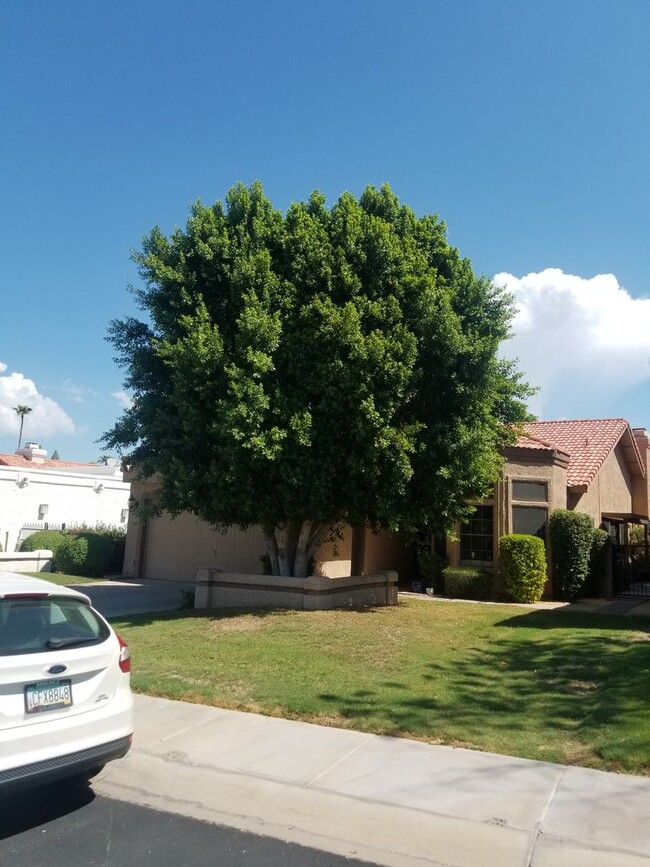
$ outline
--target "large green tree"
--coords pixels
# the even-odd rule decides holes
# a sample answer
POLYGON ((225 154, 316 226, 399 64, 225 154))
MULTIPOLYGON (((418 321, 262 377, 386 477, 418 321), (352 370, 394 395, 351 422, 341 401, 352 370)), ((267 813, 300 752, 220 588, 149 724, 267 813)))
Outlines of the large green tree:
POLYGON ((487 494, 500 468, 500 448, 510 436, 508 424, 525 416, 524 400, 529 391, 514 366, 498 360, 499 343, 508 335, 513 310, 510 296, 473 272, 472 264, 447 243, 445 224, 433 215, 418 217, 386 187, 367 187, 359 199, 345 192, 330 209, 319 191, 282 213, 274 208, 259 184, 234 186, 213 208, 195 203, 185 229, 177 229, 168 237, 156 227, 134 255, 144 286, 132 290, 147 319, 112 321, 109 333, 134 401, 103 439, 105 447, 127 453, 142 478, 154 475, 162 482, 157 507, 175 515, 186 510, 215 525, 263 526, 274 574, 304 576, 310 557, 332 527, 344 523, 409 531, 425 528, 444 533, 469 512, 467 502, 487 494))

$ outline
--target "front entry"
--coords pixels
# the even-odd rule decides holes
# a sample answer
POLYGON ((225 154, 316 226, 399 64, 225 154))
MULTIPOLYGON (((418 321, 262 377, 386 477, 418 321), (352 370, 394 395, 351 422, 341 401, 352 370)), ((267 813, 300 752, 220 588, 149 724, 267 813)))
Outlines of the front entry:
POLYGON ((616 543, 612 547, 614 588, 614 595, 650 598, 650 551, 647 543, 625 545, 616 543))

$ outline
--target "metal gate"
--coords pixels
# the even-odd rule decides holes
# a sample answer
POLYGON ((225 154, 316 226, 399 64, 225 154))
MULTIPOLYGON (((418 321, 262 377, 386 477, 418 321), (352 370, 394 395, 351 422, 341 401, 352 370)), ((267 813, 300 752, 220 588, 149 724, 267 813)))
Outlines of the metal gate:
POLYGON ((619 596, 629 596, 650 598, 650 547, 644 543, 628 545, 612 545, 614 588, 615 594, 619 596))

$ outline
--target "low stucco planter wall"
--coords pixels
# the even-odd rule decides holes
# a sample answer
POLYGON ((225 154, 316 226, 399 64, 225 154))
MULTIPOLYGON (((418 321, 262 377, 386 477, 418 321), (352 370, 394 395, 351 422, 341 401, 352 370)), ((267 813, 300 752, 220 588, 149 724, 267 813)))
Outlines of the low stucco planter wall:
POLYGON ((220 608, 283 608, 307 610, 325 610, 338 608, 397 605, 397 572, 385 571, 370 575, 329 578, 320 576, 310 576, 306 578, 280 577, 252 574, 225 573, 210 569, 202 569, 197 572, 195 609, 220 608))
POLYGON ((0 573, 5 572, 51 572, 51 563, 53 554, 51 550, 42 549, 29 552, 0 552, 0 573))

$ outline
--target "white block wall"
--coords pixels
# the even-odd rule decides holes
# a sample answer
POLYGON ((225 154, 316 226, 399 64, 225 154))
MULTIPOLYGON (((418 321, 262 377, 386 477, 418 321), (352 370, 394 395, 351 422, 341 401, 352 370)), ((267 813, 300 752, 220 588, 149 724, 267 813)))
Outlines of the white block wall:
POLYGON ((0 543, 5 552, 15 552, 21 530, 25 524, 56 525, 65 524, 68 528, 84 524, 92 528, 99 522, 109 525, 126 528, 122 513, 128 508, 130 484, 122 481, 122 471, 107 467, 82 468, 78 471, 41 469, 36 465, 28 469, 0 466, 0 543), (39 509, 40 505, 47 505, 47 513, 39 520, 39 509))

